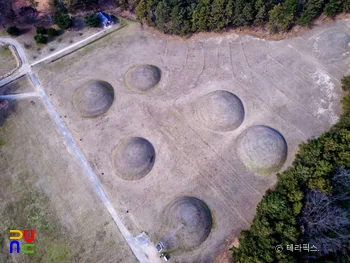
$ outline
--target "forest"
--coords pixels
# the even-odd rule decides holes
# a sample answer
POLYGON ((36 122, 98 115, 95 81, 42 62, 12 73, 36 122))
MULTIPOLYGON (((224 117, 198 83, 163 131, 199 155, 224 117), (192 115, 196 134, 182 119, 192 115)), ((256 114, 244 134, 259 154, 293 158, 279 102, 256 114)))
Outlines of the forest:
MULTIPOLYGON (((150 26, 155 28, 164 33, 170 34, 185 35, 200 32, 212 31, 216 32, 229 28, 237 28, 253 26, 263 26, 268 29, 271 33, 286 32, 296 25, 308 26, 312 25, 313 20, 322 14, 332 18, 339 12, 350 12, 350 0, 113 0, 115 4, 124 10, 127 10, 136 15, 137 20, 150 26)), ((65 0, 59 1, 55 0, 55 2, 61 2, 68 11, 73 13, 82 10, 96 9, 102 3, 107 0, 65 0)))
POLYGON ((313 20, 323 13, 327 16, 333 18, 338 12, 346 12, 350 11, 350 0, 243 0, 203 0, 199 1, 189 0, 164 0, 160 1, 154 0, 119 0, 120 6, 131 11, 135 10, 136 16, 139 21, 144 22, 164 33, 178 34, 183 35, 193 33, 209 31, 219 31, 225 28, 233 28, 251 26, 267 26, 272 33, 283 32, 290 30, 295 25, 300 25, 307 26, 311 25, 313 20))
MULTIPOLYGON (((322 14, 332 18, 338 13, 350 11, 350 0, 52 0, 52 6, 58 7, 60 13, 66 11, 71 14, 78 13, 82 11, 95 10, 99 10, 101 6, 108 4, 110 6, 118 6, 123 10, 127 10, 136 16, 137 20, 157 29, 162 32, 168 34, 186 35, 200 32, 213 31, 215 32, 231 28, 254 27, 263 27, 273 33, 285 32, 290 30, 295 25, 308 26, 312 25, 313 20, 322 14)), ((4 21, 15 21, 14 13, 10 7, 5 7, 0 1, 0 13, 3 17, 4 21)), ((32 7, 26 7, 30 11, 36 10, 32 7)))
POLYGON ((326 263, 337 262, 350 263, 350 253, 350 75, 342 79, 342 88, 346 92, 342 100, 344 113, 332 129, 317 138, 301 144, 292 166, 285 171, 277 175, 277 184, 274 190, 268 190, 259 204, 250 229, 242 231, 239 240, 240 248, 232 247, 232 254, 237 263, 256 262, 277 262, 284 263, 303 262, 307 263, 311 262, 326 263), (305 246, 310 249, 293 250, 291 246, 305 246), (315 251, 310 251, 313 245, 315 251))

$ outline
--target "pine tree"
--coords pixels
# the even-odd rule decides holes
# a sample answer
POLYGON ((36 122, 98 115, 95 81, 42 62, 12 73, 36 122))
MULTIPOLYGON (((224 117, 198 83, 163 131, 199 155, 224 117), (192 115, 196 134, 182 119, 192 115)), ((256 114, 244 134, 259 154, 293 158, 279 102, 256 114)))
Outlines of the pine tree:
POLYGON ((255 4, 255 9, 257 10, 257 14, 256 14, 254 22, 256 25, 260 25, 265 24, 268 18, 268 15, 267 8, 264 1, 262 0, 257 0, 255 4))
POLYGON ((226 0, 214 0, 211 6, 211 9, 209 21, 209 29, 215 31, 221 30, 228 22, 226 19, 225 14, 223 11, 226 8, 227 2, 226 0))
POLYGON ((193 12, 192 23, 193 23, 192 27, 192 31, 197 32, 201 32, 206 31, 209 29, 208 24, 210 14, 210 10, 211 0, 202 0, 198 5, 194 13, 193 12))
POLYGON ((145 1, 146 0, 141 0, 137 6, 136 9, 136 16, 137 20, 142 21, 147 17, 147 9, 146 9, 147 7, 145 1))
POLYGON ((156 21, 156 25, 159 31, 160 30, 162 32, 166 32, 166 24, 168 21, 170 14, 170 8, 165 0, 161 1, 163 2, 159 2, 157 6, 155 11, 156 21))

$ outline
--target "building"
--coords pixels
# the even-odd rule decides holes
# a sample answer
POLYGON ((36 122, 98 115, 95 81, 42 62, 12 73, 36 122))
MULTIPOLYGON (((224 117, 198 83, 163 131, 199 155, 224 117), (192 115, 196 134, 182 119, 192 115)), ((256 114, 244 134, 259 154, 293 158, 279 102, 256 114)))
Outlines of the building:
POLYGON ((114 23, 111 17, 107 14, 103 12, 99 12, 97 16, 105 28, 110 27, 111 27, 114 23))

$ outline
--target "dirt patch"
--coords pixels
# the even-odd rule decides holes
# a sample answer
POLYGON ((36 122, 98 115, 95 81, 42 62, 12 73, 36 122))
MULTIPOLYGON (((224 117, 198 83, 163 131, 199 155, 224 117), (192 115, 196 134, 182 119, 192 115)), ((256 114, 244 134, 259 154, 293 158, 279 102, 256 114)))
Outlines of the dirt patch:
POLYGON ((274 186, 276 179, 276 170, 269 176, 264 177, 249 169, 240 159, 236 152, 238 139, 249 127, 263 125, 278 131, 286 141, 288 154, 279 171, 286 169, 292 162, 299 143, 330 128, 340 112, 339 100, 341 93, 339 80, 349 68, 350 56, 346 56, 332 64, 326 63, 313 55, 312 40, 325 31, 337 28, 349 32, 348 21, 342 21, 321 26, 298 37, 281 41, 268 41, 248 36, 229 34, 204 35, 189 39, 150 33, 138 24, 130 22, 128 26, 53 62, 45 62, 33 67, 42 85, 60 116, 67 116, 64 121, 102 184, 125 226, 135 237, 143 231, 147 232, 152 242, 157 243, 163 236, 159 225, 168 206, 183 196, 193 196, 203 201, 210 209, 213 221, 213 227, 204 242, 190 250, 180 250, 170 254, 174 261, 181 262, 213 262, 215 257, 222 249, 228 236, 237 236, 241 230, 247 228, 253 218, 256 206, 267 189, 274 186), (203 125, 196 113, 199 101, 208 94, 219 90, 230 92, 239 98, 244 107, 244 119, 236 128, 225 131, 216 131, 203 125), (126 180, 119 175, 114 166, 113 153, 127 138, 144 138, 152 144, 155 154, 154 165, 147 175, 137 180, 126 180), (114 88, 116 99, 108 111, 97 118, 82 118, 70 102, 75 88, 88 79, 99 79, 110 83, 114 88), (157 88, 145 93, 139 93, 129 89, 125 83, 125 72, 138 65, 154 65, 163 72, 157 88))

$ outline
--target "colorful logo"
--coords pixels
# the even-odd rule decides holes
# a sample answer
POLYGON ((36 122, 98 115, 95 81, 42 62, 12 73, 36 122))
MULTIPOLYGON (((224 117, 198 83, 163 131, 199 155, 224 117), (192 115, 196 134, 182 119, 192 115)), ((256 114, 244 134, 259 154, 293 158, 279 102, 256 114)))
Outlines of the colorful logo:
POLYGON ((11 239, 9 250, 10 250, 10 254, 14 253, 14 247, 17 254, 21 252, 25 254, 34 254, 34 244, 33 244, 35 236, 35 231, 33 230, 24 230, 24 235, 21 230, 10 230, 10 241, 11 239), (25 243, 20 244, 19 240, 22 239, 23 236, 25 243))

